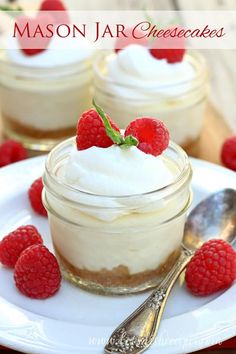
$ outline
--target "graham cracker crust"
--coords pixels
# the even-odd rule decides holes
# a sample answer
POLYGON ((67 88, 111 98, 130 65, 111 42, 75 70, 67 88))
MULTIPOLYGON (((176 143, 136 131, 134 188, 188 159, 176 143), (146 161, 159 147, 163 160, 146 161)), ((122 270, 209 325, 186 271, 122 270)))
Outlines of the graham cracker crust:
POLYGON ((55 251, 56 255, 64 269, 66 269, 74 275, 84 280, 94 282, 99 284, 103 286, 127 286, 134 287, 142 284, 156 278, 165 276, 170 270, 173 266, 179 257, 180 253, 179 249, 171 253, 169 257, 157 268, 153 270, 149 270, 141 272, 134 274, 130 274, 127 266, 121 265, 110 270, 104 268, 99 271, 91 271, 87 269, 81 269, 75 267, 58 252, 54 246, 55 251))
POLYGON ((51 130, 42 130, 34 128, 33 126, 27 125, 17 122, 13 119, 3 114, 2 116, 3 118, 4 124, 7 128, 8 130, 13 131, 20 135, 27 136, 32 138, 41 139, 58 139, 68 137, 75 135, 75 126, 61 129, 51 130))

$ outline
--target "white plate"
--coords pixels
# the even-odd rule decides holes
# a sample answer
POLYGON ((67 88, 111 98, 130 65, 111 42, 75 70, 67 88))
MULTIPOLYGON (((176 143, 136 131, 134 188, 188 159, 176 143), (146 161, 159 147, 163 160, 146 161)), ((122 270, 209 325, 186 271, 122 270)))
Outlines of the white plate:
MULTIPOLYGON (((81 290, 66 282, 63 282, 61 289, 57 295, 47 300, 32 300, 20 294, 14 286, 12 271, 1 267, 0 272, 0 344, 28 353, 83 354, 103 353, 103 347, 107 339, 116 326, 146 298, 147 294, 123 297, 107 297, 91 294, 81 290)), ((171 354, 186 353, 207 347, 236 335, 236 284, 225 292, 211 297, 199 298, 191 296, 184 287, 179 284, 175 288, 168 303, 157 340, 149 350, 148 353, 171 354)), ((0 170, 0 233, 1 237, 22 224, 34 224, 44 236, 46 244, 51 248, 48 226, 46 218, 36 216, 31 210, 27 197, 27 190, 33 180, 42 174, 44 162, 44 156, 15 164, 0 170)), ((226 187, 236 188, 236 174, 224 168, 198 160, 193 159, 194 178, 193 179, 194 205, 210 193, 226 187)))

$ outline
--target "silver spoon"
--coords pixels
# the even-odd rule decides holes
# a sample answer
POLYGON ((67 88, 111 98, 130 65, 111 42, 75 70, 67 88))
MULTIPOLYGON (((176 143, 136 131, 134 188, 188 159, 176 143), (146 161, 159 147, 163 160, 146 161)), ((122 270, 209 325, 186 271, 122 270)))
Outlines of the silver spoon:
POLYGON ((105 349, 105 353, 110 353, 136 354, 144 352, 153 342, 157 334, 164 309, 169 295, 176 281, 190 260, 196 250, 206 241, 212 238, 220 238, 233 244, 236 238, 236 190, 230 189, 225 189, 212 195, 197 205, 189 215, 186 223, 182 247, 180 256, 175 265, 163 281, 139 307, 123 322, 116 328, 109 339, 105 349))

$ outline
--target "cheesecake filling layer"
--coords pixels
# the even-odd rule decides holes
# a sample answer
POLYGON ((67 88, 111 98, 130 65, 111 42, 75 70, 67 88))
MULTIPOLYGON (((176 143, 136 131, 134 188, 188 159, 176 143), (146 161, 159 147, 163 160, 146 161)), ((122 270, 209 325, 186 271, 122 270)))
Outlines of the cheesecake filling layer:
MULTIPOLYGON (((100 228, 79 227, 65 223, 52 216, 50 218, 51 232, 54 245, 58 253, 63 256, 66 261, 79 270, 83 269, 95 272, 102 270, 107 270, 112 272, 121 266, 125 267, 130 275, 157 269, 162 264, 164 264, 171 254, 179 250, 182 238, 185 218, 185 214, 170 223, 155 227, 152 225, 158 217, 157 213, 150 222, 143 220, 144 224, 140 226, 133 225, 126 228, 121 228, 115 223, 112 224, 112 229, 100 228)), ((79 223, 84 221, 78 218, 79 223)))

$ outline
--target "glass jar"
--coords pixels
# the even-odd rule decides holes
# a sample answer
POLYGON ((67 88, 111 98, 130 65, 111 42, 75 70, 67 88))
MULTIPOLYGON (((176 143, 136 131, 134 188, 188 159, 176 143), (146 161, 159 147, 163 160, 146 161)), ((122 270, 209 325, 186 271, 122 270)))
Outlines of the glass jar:
POLYGON ((169 147, 164 153, 165 162, 169 164, 174 172, 174 182, 166 187, 148 193, 126 196, 107 196, 97 195, 85 192, 66 184, 60 176, 60 172, 66 162, 75 143, 75 138, 71 138, 60 144, 53 149, 47 158, 44 178, 43 202, 48 212, 51 235, 56 255, 62 270, 64 277, 79 286, 91 291, 108 294, 123 294, 139 292, 157 285, 171 268, 179 256, 187 210, 191 202, 191 193, 190 184, 192 173, 191 167, 186 153, 178 146, 171 142, 169 147))
MULTIPOLYGON (((172 84, 157 85, 155 81, 143 80, 133 85, 130 83, 120 83, 118 73, 116 81, 110 78, 108 74, 108 68, 109 62, 115 60, 117 54, 113 53, 108 54, 106 53, 97 58, 94 64, 94 72, 95 100, 111 117, 121 128, 126 128, 130 121, 138 117, 145 116, 156 117, 164 122, 169 129, 172 140, 183 147, 189 154, 196 155, 198 142, 203 125, 205 111, 208 94, 208 77, 206 65, 204 58, 195 51, 194 52, 186 54, 184 60, 188 62, 193 68, 195 72, 195 77, 190 80, 185 80, 172 84)), ((132 75, 127 74, 130 79, 132 82, 132 75)))
POLYGON ((75 134, 75 126, 79 116, 86 110, 90 108, 92 99, 91 87, 92 75, 91 58, 68 65, 49 68, 28 67, 14 64, 4 59, 0 60, 1 105, 4 133, 6 137, 16 139, 22 142, 26 148, 31 150, 48 151, 59 142, 75 134))

